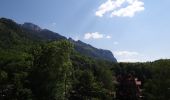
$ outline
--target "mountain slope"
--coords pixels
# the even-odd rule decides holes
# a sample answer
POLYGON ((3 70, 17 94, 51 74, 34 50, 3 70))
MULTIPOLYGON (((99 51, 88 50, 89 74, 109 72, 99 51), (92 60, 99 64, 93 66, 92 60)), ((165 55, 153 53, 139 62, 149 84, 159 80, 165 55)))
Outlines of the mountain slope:
POLYGON ((111 51, 108 50, 98 49, 94 47, 79 40, 77 41, 72 40, 74 39, 69 38, 69 42, 70 40, 75 46, 75 50, 83 54, 87 55, 96 59, 101 59, 105 60, 112 61, 116 62, 117 61, 113 55, 111 51))
MULTIPOLYGON (((23 48, 26 48, 27 45, 28 47, 30 43, 34 43, 38 41, 52 41, 56 40, 67 39, 66 37, 63 36, 57 33, 51 31, 47 29, 42 29, 37 25, 35 25, 31 23, 18 24, 12 20, 11 19, 1 18, 0 21, 0 48, 12 48, 17 46, 15 45, 24 45, 23 48), (9 45, 6 45, 7 44, 9 45)), ((71 39, 68 39, 68 40, 74 44, 74 47, 76 51, 83 55, 91 57, 96 59, 109 60, 107 61, 117 62, 115 58, 112 53, 108 50, 98 49, 88 44, 84 43, 80 41, 75 41, 71 39)))
POLYGON ((37 35, 35 36, 42 40, 53 40, 66 39, 65 37, 60 35, 60 34, 53 32, 47 29, 42 29, 38 26, 31 23, 25 23, 20 26, 24 29, 24 30, 28 32, 32 35, 37 35))

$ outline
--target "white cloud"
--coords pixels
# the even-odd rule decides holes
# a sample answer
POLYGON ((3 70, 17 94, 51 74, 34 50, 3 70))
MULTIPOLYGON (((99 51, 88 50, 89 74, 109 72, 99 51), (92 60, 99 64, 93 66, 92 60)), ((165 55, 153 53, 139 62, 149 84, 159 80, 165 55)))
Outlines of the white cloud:
POLYGON ((120 59, 119 62, 140 62, 139 59, 120 59))
POLYGON ((84 39, 88 40, 89 39, 103 39, 101 38, 111 39, 111 36, 99 33, 100 32, 95 32, 91 33, 86 33, 85 32, 84 39))
POLYGON ((143 55, 137 52, 131 51, 117 51, 113 52, 113 53, 117 59, 119 63, 120 62, 139 62, 144 61, 142 59, 144 58, 143 55))
POLYGON ((127 57, 132 56, 136 56, 140 54, 137 52, 124 51, 117 51, 113 53, 116 54, 114 55, 127 57))
POLYGON ((122 8, 118 10, 112 12, 111 17, 117 16, 124 17, 133 17, 137 11, 138 12, 139 12, 144 10, 144 6, 143 8, 144 3, 140 1, 134 1, 133 3, 125 8, 122 8))
POLYGON ((144 10, 145 9, 144 6, 144 2, 143 2, 140 0, 107 0, 105 3, 101 4, 95 14, 95 15, 99 17, 103 17, 105 14, 109 13, 110 15, 110 17, 118 16, 119 17, 133 17, 135 14, 136 13, 144 10), (125 5, 127 4, 127 5, 125 8, 124 5, 125 5))
POLYGON ((104 14, 113 10, 121 6, 125 1, 126 0, 118 0, 114 1, 110 0, 107 0, 105 3, 101 4, 99 8, 98 7, 98 11, 96 11, 96 16, 103 17, 104 14))
POLYGON ((153 61, 160 59, 160 57, 154 55, 153 57, 153 55, 138 53, 140 52, 130 51, 114 51, 116 52, 113 51, 114 56, 115 56, 119 63, 120 62, 146 62, 150 61, 148 62, 153 61))
POLYGON ((93 32, 95 33, 87 33, 84 35, 84 39, 99 39, 104 37, 104 35, 97 32, 93 32))

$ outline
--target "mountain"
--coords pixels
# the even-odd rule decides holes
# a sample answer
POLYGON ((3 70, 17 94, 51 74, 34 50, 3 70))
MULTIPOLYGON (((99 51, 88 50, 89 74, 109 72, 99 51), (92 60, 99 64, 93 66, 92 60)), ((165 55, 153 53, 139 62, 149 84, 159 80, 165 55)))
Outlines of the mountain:
POLYGON ((42 30, 39 26, 28 22, 29 23, 24 23, 22 26, 23 28, 28 29, 34 31, 41 31, 42 30))
POLYGON ((75 50, 79 53, 83 55, 91 57, 96 59, 100 59, 114 62, 118 62, 117 61, 111 52, 111 51, 108 50, 98 49, 94 47, 79 40, 78 41, 74 41, 74 40, 70 38, 68 39, 65 37, 55 32, 53 32, 47 29, 43 29, 39 27, 40 26, 28 22, 23 24, 19 24, 10 19, 4 18, 0 18, 0 48, 16 48, 18 44, 19 45, 23 45, 23 48, 28 48, 25 46, 29 46, 30 43, 34 43, 38 41, 50 41, 66 39, 73 43, 74 45, 75 50), (7 44, 9 45, 6 45, 7 44))
POLYGON ((21 27, 26 31, 33 35, 37 35, 35 36, 42 40, 53 40, 66 39, 66 37, 62 36, 59 34, 51 31, 47 29, 42 29, 37 25, 30 23, 23 23, 25 24, 21 24, 21 27))
POLYGON ((111 61, 117 62, 117 61, 113 55, 111 51, 108 50, 98 49, 94 47, 79 40, 77 41, 72 40, 74 39, 69 38, 68 40, 72 42, 75 46, 75 50, 83 54, 87 55, 96 59, 101 59, 111 61))

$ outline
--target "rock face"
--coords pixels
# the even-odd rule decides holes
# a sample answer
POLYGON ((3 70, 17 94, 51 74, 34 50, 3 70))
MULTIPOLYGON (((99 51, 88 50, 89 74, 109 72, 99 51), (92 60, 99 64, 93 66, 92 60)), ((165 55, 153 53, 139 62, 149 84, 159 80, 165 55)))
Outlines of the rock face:
POLYGON ((30 23, 26 23, 22 24, 22 27, 33 31, 41 31, 42 29, 37 25, 30 23))
POLYGON ((32 35, 34 35, 40 39, 43 40, 54 40, 61 39, 65 39, 67 38, 57 33, 51 31, 47 29, 42 29, 37 25, 30 23, 25 23, 21 25, 21 26, 24 30, 32 35))
MULTIPOLYGON (((12 37, 7 35, 7 34, 14 35, 16 38, 17 36, 17 42, 19 39, 21 44, 23 40, 31 41, 37 40, 40 41, 51 41, 64 39, 66 40, 67 38, 57 33, 51 31, 47 29, 43 29, 41 28, 37 25, 30 23, 18 24, 12 20, 11 19, 1 18, 0 19, 0 40, 2 45, 4 44, 2 39, 7 39, 11 41, 6 41, 10 43, 12 41, 14 41, 14 39, 9 37, 12 37)), ((117 61, 111 52, 111 51, 108 50, 98 49, 94 47, 79 40, 77 41, 72 40, 74 39, 69 38, 68 40, 74 44, 74 47, 76 51, 83 55, 91 57, 97 59, 105 60, 113 62, 117 62, 117 61)))

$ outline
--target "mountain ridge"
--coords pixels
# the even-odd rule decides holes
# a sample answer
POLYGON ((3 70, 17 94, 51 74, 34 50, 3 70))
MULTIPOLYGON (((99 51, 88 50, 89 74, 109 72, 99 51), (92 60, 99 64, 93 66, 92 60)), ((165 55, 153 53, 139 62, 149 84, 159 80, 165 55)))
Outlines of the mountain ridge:
MULTIPOLYGON (((32 40, 49 41, 59 40, 63 39, 68 40, 74 44, 74 47, 76 51, 83 55, 85 55, 96 59, 100 59, 109 61, 113 62, 117 62, 116 58, 114 56, 111 51, 107 50, 101 49, 96 48, 89 44, 85 43, 81 41, 80 40, 76 41, 70 38, 68 39, 60 34, 47 29, 43 29, 37 25, 33 24, 34 23, 27 22, 23 24, 19 24, 14 21, 10 19, 4 18, 0 18, 0 35, 4 35, 4 33, 2 32, 10 33, 10 32, 17 36, 19 38, 18 34, 19 35, 23 35, 24 37, 24 39, 32 40)), ((23 38, 22 36, 21 40, 23 38)), ((4 38, 6 38, 5 36, 4 38)))

